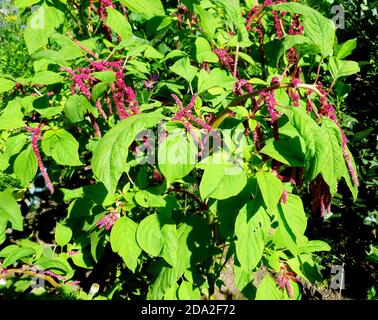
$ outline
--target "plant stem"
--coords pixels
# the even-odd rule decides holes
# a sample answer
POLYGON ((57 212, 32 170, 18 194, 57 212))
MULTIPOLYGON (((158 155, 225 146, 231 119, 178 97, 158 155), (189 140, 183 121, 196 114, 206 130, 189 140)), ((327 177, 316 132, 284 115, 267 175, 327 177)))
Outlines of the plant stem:
POLYGON ((53 278, 47 275, 42 274, 35 272, 27 270, 17 269, 7 269, 9 270, 5 270, 1 275, 0 273, 0 279, 4 279, 13 274, 18 273, 24 274, 39 278, 49 282, 54 288, 58 289, 62 286, 56 282, 53 278))
POLYGON ((236 47, 235 60, 234 64, 234 68, 233 75, 236 80, 237 77, 237 70, 238 64, 239 48, 239 43, 236 47))
POLYGON ((168 192, 172 192, 181 193, 186 195, 193 199, 195 201, 196 201, 199 206, 199 208, 202 210, 200 211, 204 211, 208 210, 208 206, 202 201, 193 194, 190 192, 184 189, 177 187, 179 188, 170 187, 168 190, 168 192))

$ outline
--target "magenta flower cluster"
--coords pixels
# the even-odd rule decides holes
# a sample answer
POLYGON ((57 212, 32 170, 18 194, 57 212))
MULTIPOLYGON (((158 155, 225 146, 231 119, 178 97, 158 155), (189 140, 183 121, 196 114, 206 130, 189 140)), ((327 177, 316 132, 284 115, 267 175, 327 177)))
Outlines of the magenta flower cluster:
POLYGON ((115 223, 120 217, 120 215, 118 211, 118 209, 112 209, 109 213, 99 220, 96 224, 99 229, 104 228, 104 226, 107 231, 110 230, 115 223))
MULTIPOLYGON (((72 94, 82 93, 86 96, 88 100, 91 100, 91 94, 90 89, 99 81, 92 75, 95 72, 111 71, 115 73, 115 81, 110 84, 110 89, 112 98, 117 111, 118 117, 122 120, 139 112, 139 105, 133 88, 126 86, 123 68, 121 59, 116 61, 90 61, 90 67, 84 68, 79 68, 75 71, 68 68, 62 68, 62 71, 69 73, 73 79, 73 83, 71 89, 72 94)), ((101 100, 99 98, 96 102, 96 106, 99 112, 104 117, 102 118, 107 119, 107 115, 102 106, 101 100)), ((110 114, 113 113, 111 100, 106 92, 104 95, 104 99, 106 103, 110 114)))

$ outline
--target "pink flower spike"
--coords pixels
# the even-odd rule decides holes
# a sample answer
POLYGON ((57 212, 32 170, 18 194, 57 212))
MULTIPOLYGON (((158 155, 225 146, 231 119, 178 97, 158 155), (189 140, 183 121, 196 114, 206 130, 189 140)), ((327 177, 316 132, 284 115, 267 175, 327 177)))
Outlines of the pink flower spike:
POLYGON ((116 209, 114 210, 113 210, 101 219, 96 223, 97 227, 100 229, 104 227, 107 231, 111 229, 114 224, 119 218, 120 216, 117 209, 116 209))

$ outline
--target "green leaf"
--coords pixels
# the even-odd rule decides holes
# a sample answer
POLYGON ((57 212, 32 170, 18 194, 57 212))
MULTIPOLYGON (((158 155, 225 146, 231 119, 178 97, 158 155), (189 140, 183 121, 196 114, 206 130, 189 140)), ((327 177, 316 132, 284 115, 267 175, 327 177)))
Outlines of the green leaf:
POLYGON ((15 87, 16 83, 14 81, 2 78, 0 78, 0 93, 6 92, 11 90, 15 87))
POLYGON ((162 173, 169 182, 173 182, 186 176, 192 171, 195 165, 197 157, 197 148, 191 136, 189 136, 184 130, 176 130, 170 133, 159 146, 158 151, 158 162, 159 168, 162 173))
POLYGON ((44 153, 49 156, 52 156, 55 161, 60 165, 77 166, 83 165, 79 158, 78 148, 79 150, 79 144, 73 136, 67 131, 63 129, 56 130, 52 130, 46 131, 43 137, 42 144, 42 148, 44 153))
POLYGON ((92 112, 96 110, 90 103, 86 97, 82 95, 71 95, 67 100, 64 107, 64 111, 67 118, 73 123, 75 123, 83 120, 84 119, 84 115, 88 112, 92 112))
POLYGON ((129 151, 129 147, 134 140, 137 134, 143 130, 154 126, 164 118, 159 110, 155 112, 139 114, 127 118, 108 131, 105 135, 98 143, 93 151, 92 164, 93 171, 95 175, 106 187, 109 193, 113 194, 115 191, 119 180, 126 167, 126 161, 129 151))
POLYGON ((226 163, 222 164, 214 164, 206 167, 205 171, 202 177, 200 185, 200 192, 202 199, 210 198, 219 199, 226 199, 236 195, 244 188, 247 182, 247 178, 245 173, 242 168, 231 163, 226 163))
POLYGON ((211 40, 214 38, 216 30, 219 24, 219 19, 215 18, 209 11, 207 11, 199 5, 194 4, 195 11, 199 14, 200 20, 200 25, 203 29, 208 39, 211 40))
POLYGON ((189 267, 190 263, 190 250, 188 247, 187 239, 189 234, 192 230, 191 226, 187 224, 182 224, 178 231, 178 239, 177 258, 173 267, 163 267, 153 285, 150 289, 148 293, 147 299, 151 299, 156 300, 162 299, 166 291, 173 286, 182 275, 187 267, 189 267))
POLYGON ((227 20, 234 25, 234 29, 237 33, 237 45, 238 44, 243 47, 251 46, 251 42, 249 40, 249 35, 246 29, 240 6, 240 0, 214 0, 217 5, 218 6, 223 9, 226 15, 227 20))
POLYGON ((282 134, 280 130, 280 136, 278 141, 273 138, 267 140, 264 147, 260 152, 267 155, 276 160, 288 165, 292 167, 304 167, 305 163, 305 156, 302 144, 304 143, 300 136, 292 137, 282 134))
POLYGON ((30 144, 27 148, 18 155, 14 163, 14 171, 16 175, 19 179, 22 185, 25 186, 29 184, 33 179, 37 173, 38 167, 37 159, 30 144))
POLYGON ((64 13, 56 8, 44 4, 34 11, 27 21, 27 25, 24 33, 24 37, 29 53, 32 54, 39 49, 46 46, 48 43, 49 36, 64 22, 64 13))
POLYGON ((0 130, 17 129, 25 126, 25 124, 23 120, 24 116, 21 105, 15 100, 11 100, 7 105, 5 109, 1 111, 3 112, 2 113, 0 117, 0 130))
POLYGON ((152 256, 155 257, 159 255, 162 249, 164 244, 164 240, 161 234, 159 220, 157 214, 151 214, 141 221, 138 227, 136 236, 139 246, 146 252, 152 256))
POLYGON ((335 36, 335 26, 332 20, 325 17, 317 11, 305 5, 294 2, 289 3, 283 3, 271 6, 275 10, 286 11, 292 13, 298 13, 302 15, 301 20, 303 21, 305 36, 311 40, 313 44, 320 48, 320 51, 323 57, 331 56, 333 52, 333 47, 335 36))
POLYGON ((159 195, 154 194, 146 190, 139 190, 135 195, 135 201, 141 206, 146 208, 153 207, 164 207, 166 203, 163 197, 159 195))
POLYGON ((8 220, 11 222, 12 226, 13 229, 19 231, 23 231, 23 216, 22 216, 20 208, 13 196, 5 192, 0 192, 0 213, 7 215, 8 220))
POLYGON ((332 195, 336 194, 337 190, 338 182, 342 177, 344 172, 345 166, 345 162, 341 145, 341 136, 339 127, 331 120, 326 117, 322 117, 322 128, 326 135, 329 142, 330 142, 331 150, 328 154, 328 159, 326 163, 322 166, 321 173, 324 179, 328 185, 330 189, 332 195))
POLYGON ((30 256, 35 254, 35 250, 31 248, 21 247, 19 247, 19 248, 13 251, 11 255, 7 256, 4 260, 2 264, 2 267, 5 268, 11 265, 19 260, 23 260, 22 259, 30 256))
POLYGON ((112 71, 104 71, 100 72, 96 72, 92 73, 93 76, 98 79, 106 83, 111 83, 116 80, 115 73, 112 71))
POLYGON ((32 79, 31 78, 31 83, 37 85, 37 84, 42 85, 49 85, 62 82, 64 78, 57 73, 50 71, 42 71, 37 73, 36 73, 32 79))
POLYGON ((341 60, 345 58, 351 54, 357 46, 357 38, 346 41, 342 44, 341 45, 337 53, 336 58, 339 60, 341 60))
POLYGON ((141 250, 136 240, 137 224, 129 218, 125 216, 117 220, 115 224, 113 225, 110 236, 110 239, 112 250, 120 255, 126 264, 127 267, 134 273, 137 266, 137 260, 141 252, 141 250))
POLYGON ((58 245, 62 247, 66 245, 71 240, 72 236, 72 230, 68 227, 58 222, 56 223, 55 234, 55 240, 58 245))
POLYGON ((176 201, 174 200, 170 201, 168 196, 167 201, 167 208, 161 208, 159 212, 158 217, 160 225, 160 230, 164 243, 161 255, 166 261, 168 263, 173 267, 176 263, 178 254, 179 254, 178 250, 179 242, 178 234, 175 221, 171 218, 171 212, 170 203, 176 201))
POLYGON ((42 257, 35 261, 34 265, 42 268, 46 270, 48 269, 59 274, 63 275, 67 278, 73 277, 72 276, 74 272, 74 271, 66 260, 61 257, 57 258, 54 258, 42 256, 42 257))
POLYGON ((192 284, 187 281, 182 281, 178 290, 178 293, 177 293, 180 300, 201 300, 201 294, 198 288, 194 288, 193 284, 192 284))
POLYGON ((208 90, 216 87, 220 87, 231 91, 234 83, 234 78, 225 71, 218 68, 214 68, 208 74, 208 72, 202 69, 199 73, 198 78, 198 93, 200 94, 208 90))
POLYGON ((310 181, 316 178, 322 168, 327 162, 328 155, 331 149, 330 143, 321 127, 303 110, 300 108, 293 108, 291 121, 293 126, 294 126, 306 144, 306 148, 305 159, 306 159, 305 174, 306 178, 310 181))
POLYGON ((89 255, 89 251, 85 250, 84 251, 80 252, 82 251, 77 252, 75 255, 71 256, 71 259, 74 264, 79 267, 87 269, 93 269, 93 265, 89 255))
POLYGON ((270 225, 270 221, 266 212, 259 201, 254 200, 247 203, 240 211, 235 222, 235 234, 238 238, 236 242, 236 253, 242 269, 246 272, 251 272, 258 264, 261 261, 264 249, 264 240, 270 225))
POLYGON ((358 73, 360 70, 358 63, 354 61, 342 60, 338 60, 333 57, 329 57, 329 68, 332 76, 334 80, 336 80, 341 77, 344 77, 352 75, 358 73))
POLYGON ((281 203, 280 207, 291 232, 295 235, 296 241, 298 245, 300 245, 304 235, 307 225, 307 219, 301 198, 297 195, 289 194, 287 197, 286 204, 281 203))
POLYGON ((268 211, 270 212, 275 209, 282 195, 284 188, 282 183, 278 177, 271 173, 261 171, 256 174, 256 176, 259 188, 268 211))
POLYGON ((210 62, 217 63, 219 60, 218 56, 213 52, 209 43, 205 38, 201 37, 200 37, 195 41, 196 49, 196 57, 198 62, 201 63, 206 62, 210 62))
POLYGON ((142 14, 148 19, 154 16, 164 16, 165 14, 164 8, 160 0, 146 0, 142 1, 128 0, 121 0, 122 3, 132 11, 142 14))
POLYGON ((305 245, 299 247, 300 252, 303 253, 310 253, 324 251, 330 251, 331 249, 331 247, 326 243, 322 241, 318 240, 310 240, 312 241, 308 241, 305 245))
POLYGON ((184 58, 179 60, 174 64, 174 65, 170 67, 171 71, 175 73, 183 78, 188 81, 190 85, 195 76, 197 72, 196 68, 190 64, 190 59, 188 58, 184 58))
POLYGON ((281 290, 279 288, 275 280, 268 274, 267 273, 259 285, 256 292, 256 300, 279 300, 283 299, 283 294, 281 290))
POLYGON ((121 39, 123 40, 127 40, 131 38, 133 34, 131 26, 129 22, 126 17, 115 9, 111 7, 107 7, 107 14, 106 23, 110 28, 111 30, 120 35, 121 39))
POLYGON ((41 1, 42 0, 15 0, 14 3, 15 6, 20 9, 21 8, 30 7, 35 4, 41 1))
POLYGON ((24 133, 20 133, 18 134, 10 137, 6 140, 5 147, 1 153, 0 151, 0 170, 5 171, 8 167, 9 165, 9 161, 12 156, 19 153, 23 148, 27 139, 27 137, 24 133))

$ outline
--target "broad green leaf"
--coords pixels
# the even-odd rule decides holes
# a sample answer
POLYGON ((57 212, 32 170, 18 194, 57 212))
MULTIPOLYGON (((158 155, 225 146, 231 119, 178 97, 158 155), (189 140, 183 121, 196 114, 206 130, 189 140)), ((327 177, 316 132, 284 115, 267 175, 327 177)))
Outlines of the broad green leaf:
POLYGON ((83 250, 85 251, 80 251, 75 254, 76 255, 71 256, 71 259, 74 264, 79 267, 87 269, 93 269, 93 265, 91 260, 89 256, 89 251, 87 250, 83 250))
POLYGON ((7 139, 5 143, 5 147, 1 153, 0 151, 0 170, 4 171, 5 170, 7 169, 9 165, 9 161, 12 156, 19 153, 23 148, 27 139, 27 136, 23 133, 19 133, 18 135, 12 136, 7 139))
POLYGON ((235 165, 231 163, 226 163, 224 164, 217 164, 211 165, 206 168, 201 180, 200 187, 200 192, 202 199, 210 198, 219 199, 226 199, 236 195, 244 188, 247 182, 247 178, 245 173, 242 168, 235 165))
POLYGON ((113 225, 110 236, 110 239, 112 250, 120 255, 126 264, 127 267, 134 273, 137 266, 137 260, 141 252, 141 250, 136 240, 137 224, 129 218, 125 216, 117 220, 115 224, 113 225))
POLYGON ((182 283, 181 283, 177 293, 180 300, 201 300, 201 294, 198 288, 194 288, 193 284, 187 281, 182 281, 182 283))
POLYGON ((283 299, 283 295, 282 291, 278 286, 275 280, 268 274, 267 273, 260 283, 257 289, 256 296, 256 300, 279 300, 283 299))
POLYGON ((305 231, 307 226, 307 219, 301 198, 297 195, 289 194, 287 197, 286 204, 281 203, 280 207, 287 223, 291 231, 295 236, 297 244, 300 245, 305 231))
POLYGON ((165 14, 164 8, 160 0, 146 0, 142 1, 128 0, 121 0, 122 3, 128 8, 132 11, 142 14, 148 19, 154 16, 164 16, 165 14))
POLYGON ((296 238, 289 225, 285 217, 285 215, 281 206, 278 206, 275 211, 277 219, 279 224, 273 236, 273 242, 276 247, 283 250, 289 250, 295 257, 299 251, 296 242, 296 238))
POLYGON ((55 234, 55 240, 58 245, 62 247, 66 245, 71 240, 72 236, 72 230, 68 227, 58 222, 56 223, 55 234))
POLYGON ((164 295, 167 290, 173 286, 182 275, 187 267, 189 267, 190 263, 190 250, 188 247, 187 239, 189 234, 192 230, 191 226, 187 224, 182 224, 178 230, 178 239, 177 258, 173 267, 163 267, 159 275, 150 289, 148 293, 147 299, 160 300, 164 295))
POLYGON ((311 43, 311 40, 305 36, 303 35, 289 35, 285 37, 282 43, 283 51, 285 52, 289 49, 305 43, 311 43))
POLYGON ((30 7, 35 4, 41 1, 42 0, 15 0, 14 3, 15 6, 20 9, 21 8, 30 7))
POLYGON ((64 13, 54 7, 49 6, 46 4, 44 4, 36 10, 32 14, 27 21, 27 25, 24 34, 26 45, 30 54, 32 54, 41 48, 47 46, 49 37, 64 21, 64 13))
POLYGON ((167 290, 166 291, 164 295, 164 300, 178 300, 177 292, 179 287, 177 283, 175 283, 172 287, 167 290))
POLYGON ((330 251, 331 249, 331 247, 326 243, 322 241, 318 240, 311 240, 304 245, 299 247, 300 252, 303 253, 309 253, 323 251, 330 251))
POLYGON ((189 58, 185 58, 178 60, 175 64, 170 67, 171 71, 175 73, 183 78, 188 81, 189 85, 191 83, 195 76, 197 72, 197 68, 191 65, 190 60, 189 58))
POLYGON ((334 80, 336 80, 341 77, 344 77, 352 75, 358 73, 360 70, 358 63, 354 61, 343 60, 339 60, 333 57, 330 57, 329 62, 329 68, 332 76, 334 80))
POLYGON ((138 114, 127 118, 120 122, 106 133, 104 137, 100 140, 93 151, 92 164, 92 168, 95 175, 106 187, 109 193, 113 194, 115 191, 119 180, 126 167, 126 161, 129 151, 129 147, 134 140, 137 134, 143 130, 153 127, 163 119, 163 117, 160 111, 155 111, 157 112, 138 114))
POLYGON ((122 40, 127 40, 131 38, 133 34, 132 33, 132 29, 130 24, 126 17, 115 9, 111 7, 107 7, 107 14, 106 23, 110 28, 115 33, 119 34, 122 40))
POLYGON ((4 214, 5 213, 7 215, 8 219, 11 223, 13 229, 19 231, 23 231, 23 216, 22 216, 20 208, 13 196, 5 192, 0 192, 0 213, 4 214))
POLYGON ((195 41, 196 49, 196 57, 198 62, 200 63, 207 62, 211 62, 215 63, 219 61, 219 59, 217 55, 213 52, 210 45, 206 39, 202 37, 200 37, 195 41))
POLYGON ((11 90, 15 87, 16 83, 14 81, 2 78, 0 78, 0 93, 6 92, 11 90))
POLYGON ((162 173, 169 182, 173 182, 186 176, 192 171, 195 165, 197 157, 198 149, 193 140, 184 130, 176 130, 168 134, 168 135, 160 145, 159 143, 158 154, 158 162, 159 168, 162 173))
POLYGON ((64 107, 64 111, 67 118, 73 123, 75 123, 83 120, 86 113, 88 112, 92 112, 96 110, 90 103, 86 97, 82 95, 71 95, 67 100, 64 107))
POLYGON ((37 173, 38 167, 37 159, 30 144, 27 148, 18 155, 14 163, 14 171, 16 175, 19 179, 22 185, 25 186, 29 184, 33 179, 37 173))
POLYGON ((271 173, 261 171, 256 174, 256 176, 259 188, 268 211, 270 212, 275 209, 282 195, 284 188, 282 183, 278 177, 271 173))
POLYGON ((253 273, 248 270, 247 272, 241 267, 234 263, 233 269, 235 278, 235 284, 238 289, 239 289, 242 293, 244 289, 253 282, 253 273))
POLYGON ((141 221, 138 227, 136 236, 139 246, 146 252, 152 256, 155 257, 159 255, 162 249, 164 244, 164 240, 161 234, 159 220, 157 214, 151 214, 141 221))
POLYGON ((135 195, 135 201, 141 206, 146 208, 153 207, 164 207, 166 203, 163 197, 159 195, 154 194, 146 190, 139 190, 135 195))
POLYGON ((38 266, 46 270, 50 270, 58 274, 64 275, 68 280, 74 273, 74 271, 66 259, 61 258, 63 257, 56 258, 52 258, 43 256, 36 261, 34 262, 35 266, 38 266))
POLYGON ((291 122, 305 142, 306 146, 306 151, 305 156, 306 160, 305 173, 306 178, 310 181, 316 178, 323 166, 327 164, 328 155, 331 150, 330 142, 322 129, 305 111, 300 108, 293 108, 291 122))
POLYGON ((337 188, 338 182, 342 177, 344 172, 345 166, 345 162, 341 145, 341 139, 340 130, 338 126, 331 120, 323 116, 322 121, 322 128, 326 135, 329 142, 330 142, 331 150, 328 154, 328 159, 326 164, 322 166, 321 173, 324 179, 328 185, 330 189, 331 194, 333 195, 337 192, 337 188))
POLYGON ((41 71, 37 73, 36 73, 32 79, 31 78, 31 82, 32 84, 49 85, 62 82, 63 81, 63 77, 57 73, 50 71, 41 71))
POLYGON ((166 261, 168 263, 172 266, 176 265, 177 255, 179 254, 178 250, 179 242, 178 234, 175 221, 171 218, 171 208, 167 208, 171 205, 169 200, 167 200, 167 207, 160 209, 158 216, 159 221, 160 225, 160 230, 164 243, 161 255, 166 261))
POLYGON ((21 247, 19 247, 19 248, 12 252, 12 254, 6 257, 3 262, 2 265, 3 268, 5 268, 11 265, 19 260, 23 260, 22 259, 30 256, 35 254, 35 250, 31 248, 21 247))
POLYGON ((209 40, 211 40, 214 38, 216 30, 219 24, 219 19, 215 17, 208 11, 207 11, 199 5, 194 4, 195 11, 199 14, 200 20, 200 24, 209 40))
POLYGON ((7 105, 5 109, 3 110, 0 116, 0 130, 16 129, 19 128, 23 127, 25 124, 23 120, 24 116, 21 105, 15 100, 11 100, 7 105))
POLYGON ((52 157, 59 165, 78 166, 83 165, 79 158, 78 148, 79 150, 79 144, 73 136, 67 131, 63 129, 56 130, 52 130, 46 131, 43 137, 42 144, 42 149, 45 154, 52 157))
POLYGON ((342 44, 341 45, 337 53, 336 58, 339 60, 341 60, 345 58, 351 54, 357 46, 357 38, 346 41, 342 44))
POLYGON ((202 69, 199 73, 198 78, 198 93, 200 94, 208 90, 216 87, 220 87, 225 89, 228 90, 232 90, 232 89, 234 82, 234 78, 230 75, 228 75, 226 71, 218 68, 214 68, 216 69, 212 69, 209 73, 206 71, 202 69))
POLYGON ((162 36, 171 24, 172 23, 172 19, 171 17, 163 16, 155 16, 148 21, 146 25, 146 30, 148 38, 152 38, 156 36, 162 36))
POLYGON ((267 155, 276 160, 288 165, 292 167, 304 167, 305 163, 305 157, 303 143, 304 143, 300 136, 296 136, 292 137, 285 135, 284 136, 280 130, 280 136, 278 141, 273 138, 267 140, 264 147, 260 152, 267 155))
POLYGON ((333 52, 333 47, 335 36, 335 32, 336 28, 332 20, 325 17, 320 13, 314 9, 302 4, 294 2, 288 3, 283 3, 272 6, 273 9, 276 10, 286 11, 292 13, 298 13, 302 15, 301 18, 304 26, 305 36, 311 40, 314 45, 318 46, 323 57, 330 56, 333 52))
POLYGON ((270 221, 267 213, 259 201, 254 200, 247 203, 240 211, 235 223, 235 233, 238 238, 236 242, 236 253, 242 269, 246 272, 251 272, 258 264, 261 261, 264 249, 264 239, 270 226, 270 221))
MULTIPOLYGON (((240 0, 214 0, 217 5, 225 11, 226 17, 228 21, 234 25, 234 29, 237 33, 237 44, 243 47, 246 47, 252 45, 249 39, 249 35, 245 25, 245 21, 242 16, 240 5, 240 0)), ((231 44, 236 46, 236 43, 231 44)))

